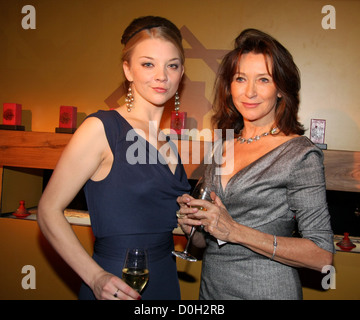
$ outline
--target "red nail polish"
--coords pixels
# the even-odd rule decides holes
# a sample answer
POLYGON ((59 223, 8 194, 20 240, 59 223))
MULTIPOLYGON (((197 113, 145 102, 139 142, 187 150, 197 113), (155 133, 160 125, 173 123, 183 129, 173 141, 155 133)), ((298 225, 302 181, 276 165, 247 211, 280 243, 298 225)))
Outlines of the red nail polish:
POLYGON ((138 296, 137 300, 142 300, 142 297, 140 296, 138 296))

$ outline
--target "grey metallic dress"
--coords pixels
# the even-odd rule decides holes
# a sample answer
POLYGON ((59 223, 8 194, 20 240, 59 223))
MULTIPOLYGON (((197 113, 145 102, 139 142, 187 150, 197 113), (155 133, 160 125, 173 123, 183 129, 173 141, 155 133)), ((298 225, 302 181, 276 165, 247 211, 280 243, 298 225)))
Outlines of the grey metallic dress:
MULTIPOLYGON (((323 164, 323 153, 307 138, 302 136, 294 138, 279 146, 235 174, 223 190, 220 176, 215 174, 216 161, 207 167, 205 174, 205 180, 212 182, 218 195, 235 221, 239 223, 263 232, 279 236, 292 237, 296 224, 301 236, 311 240, 319 247, 334 253, 333 236, 326 200, 324 171, 323 164)), ((298 274, 297 269, 272 260, 238 244, 227 243, 221 246, 212 237, 208 236, 206 249, 203 257, 200 299, 302 299, 302 289, 298 274)))

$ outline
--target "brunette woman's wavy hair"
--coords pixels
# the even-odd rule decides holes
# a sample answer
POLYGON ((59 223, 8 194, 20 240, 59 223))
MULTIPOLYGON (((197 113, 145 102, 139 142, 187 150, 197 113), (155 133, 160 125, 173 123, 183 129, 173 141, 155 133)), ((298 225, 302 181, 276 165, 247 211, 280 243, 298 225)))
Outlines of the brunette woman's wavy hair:
POLYGON ((299 71, 293 60, 292 55, 275 39, 269 35, 261 31, 254 29, 246 29, 235 39, 235 48, 224 57, 220 66, 215 84, 215 94, 213 107, 214 111, 212 122, 215 128, 222 130, 222 136, 225 137, 225 129, 234 129, 235 134, 239 134, 244 125, 243 118, 234 105, 231 94, 231 84, 236 73, 241 55, 252 52, 258 54, 263 54, 269 57, 272 62, 272 70, 269 70, 278 91, 282 98, 278 98, 275 110, 275 124, 285 135, 294 134, 304 135, 304 129, 302 125, 298 120, 300 81, 300 76, 299 71))

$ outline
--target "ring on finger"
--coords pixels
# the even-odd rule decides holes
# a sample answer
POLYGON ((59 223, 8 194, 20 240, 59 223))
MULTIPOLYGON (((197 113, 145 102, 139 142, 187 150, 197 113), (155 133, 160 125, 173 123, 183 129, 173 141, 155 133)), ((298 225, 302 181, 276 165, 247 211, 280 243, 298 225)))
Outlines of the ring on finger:
POLYGON ((115 293, 112 295, 116 298, 117 298, 119 289, 117 289, 115 293))
POLYGON ((176 216, 180 219, 184 218, 186 215, 185 214, 181 214, 179 209, 178 211, 177 209, 176 214, 176 216))

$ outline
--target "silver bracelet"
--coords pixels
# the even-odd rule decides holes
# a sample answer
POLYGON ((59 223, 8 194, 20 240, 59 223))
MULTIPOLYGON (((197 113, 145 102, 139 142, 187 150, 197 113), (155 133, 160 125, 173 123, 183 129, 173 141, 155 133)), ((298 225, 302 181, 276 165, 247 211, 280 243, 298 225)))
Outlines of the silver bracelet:
POLYGON ((276 235, 274 235, 273 246, 273 253, 271 259, 272 261, 275 256, 277 247, 277 240, 276 235))

